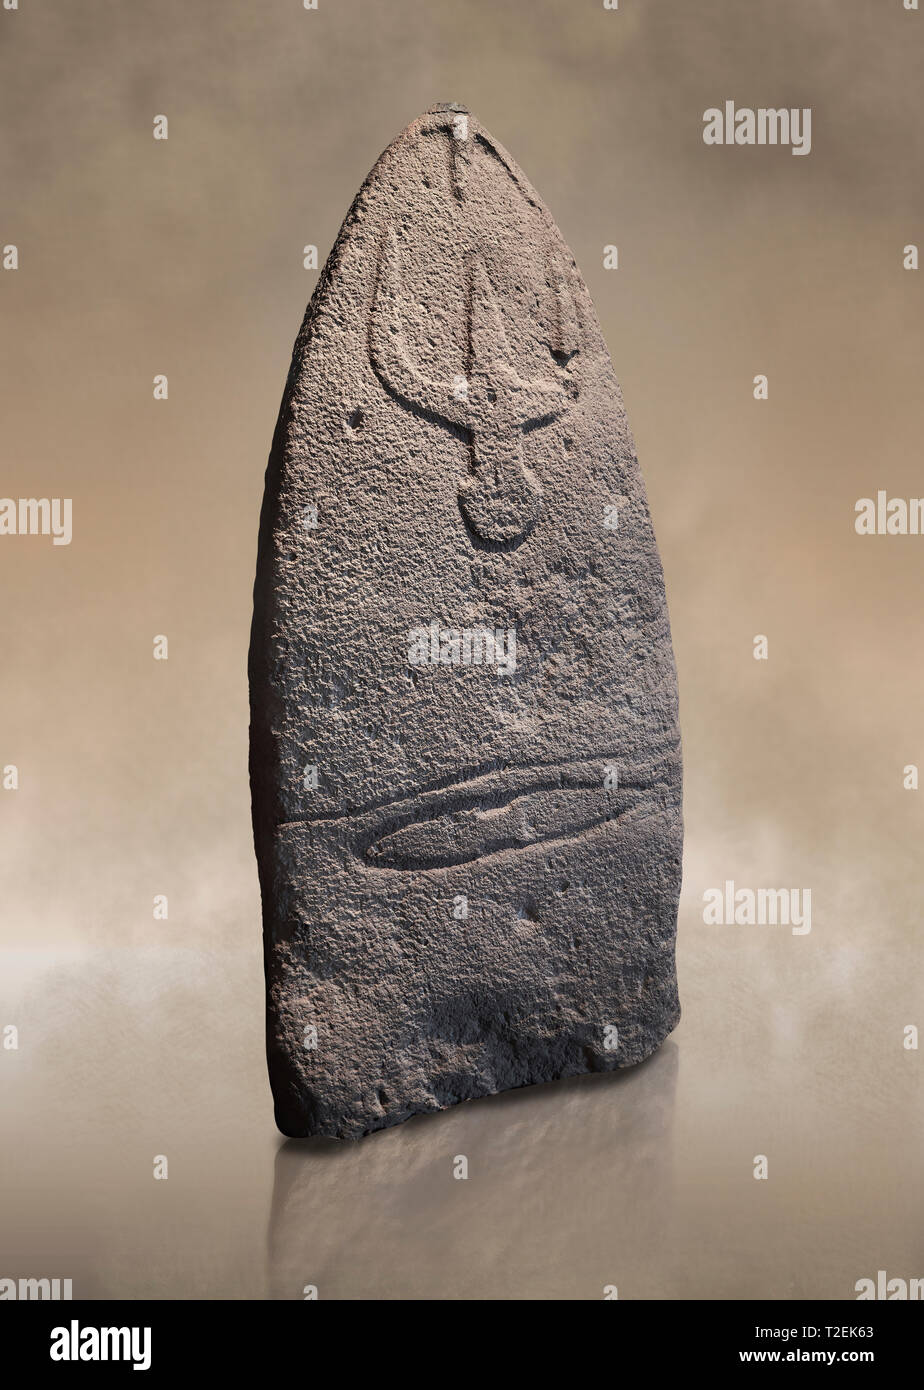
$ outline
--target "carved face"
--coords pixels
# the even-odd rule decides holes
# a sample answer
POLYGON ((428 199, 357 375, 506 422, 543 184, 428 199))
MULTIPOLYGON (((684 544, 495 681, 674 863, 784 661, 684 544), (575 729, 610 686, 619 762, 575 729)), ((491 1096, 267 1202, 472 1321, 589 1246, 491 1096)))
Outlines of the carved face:
POLYGON ((270 1048, 278 1063, 277 1106, 287 1132, 356 1132, 507 1085, 639 1060, 676 1019, 673 948, 680 851, 680 779, 675 680, 660 565, 618 387, 585 289, 555 226, 511 158, 470 118, 438 110, 417 121, 380 160, 348 217, 300 336, 268 474, 251 656, 255 828, 264 890, 270 988, 270 1048), (300 1037, 310 1016, 328 1036, 326 1057, 306 1055, 300 1037), (623 1052, 609 1056, 602 1043, 604 1023, 625 1026, 623 1052), (503 662, 484 634, 512 634, 503 662), (413 633, 435 634, 415 659, 413 633))

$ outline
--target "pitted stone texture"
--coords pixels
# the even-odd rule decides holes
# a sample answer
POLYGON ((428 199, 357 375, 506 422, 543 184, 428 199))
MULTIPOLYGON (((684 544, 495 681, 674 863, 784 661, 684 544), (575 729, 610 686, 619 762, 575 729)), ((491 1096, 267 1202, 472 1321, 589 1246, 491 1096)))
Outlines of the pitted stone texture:
POLYGON ((413 123, 381 157, 356 198, 321 277, 298 338, 267 471, 251 647, 251 769, 255 838, 263 898, 269 1071, 282 1132, 351 1137, 499 1090, 637 1063, 655 1049, 679 1020, 674 951, 682 846, 680 749, 675 674, 661 568, 622 399, 586 288, 551 217, 511 158, 462 107, 437 107, 413 123), (442 630, 514 629, 517 664, 505 675, 494 664, 410 664, 410 633, 434 623, 442 630))

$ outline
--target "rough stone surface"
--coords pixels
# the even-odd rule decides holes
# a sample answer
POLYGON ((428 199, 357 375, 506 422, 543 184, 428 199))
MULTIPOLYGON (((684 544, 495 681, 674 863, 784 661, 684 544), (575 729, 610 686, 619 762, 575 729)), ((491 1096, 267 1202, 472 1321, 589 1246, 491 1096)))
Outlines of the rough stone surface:
POLYGON ((622 399, 586 288, 551 217, 513 160, 462 107, 437 107, 412 123, 379 160, 352 206, 314 294, 297 341, 266 475, 251 648, 251 787, 264 912, 268 1057, 278 1125, 285 1134, 352 1137, 498 1090, 635 1064, 654 1051, 680 1018, 673 956, 681 865, 681 768, 675 673, 661 568, 622 399), (483 630, 504 634, 493 654, 483 630))

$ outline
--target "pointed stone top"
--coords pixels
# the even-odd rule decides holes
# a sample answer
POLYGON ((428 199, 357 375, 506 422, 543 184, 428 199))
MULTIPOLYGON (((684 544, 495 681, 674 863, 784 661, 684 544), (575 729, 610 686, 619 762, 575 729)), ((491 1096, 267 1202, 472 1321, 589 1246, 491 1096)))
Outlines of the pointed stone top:
POLYGON ((453 103, 438 103, 430 107, 424 114, 435 114, 445 112, 453 112, 465 114, 471 114, 469 108, 463 104, 451 102, 453 103))

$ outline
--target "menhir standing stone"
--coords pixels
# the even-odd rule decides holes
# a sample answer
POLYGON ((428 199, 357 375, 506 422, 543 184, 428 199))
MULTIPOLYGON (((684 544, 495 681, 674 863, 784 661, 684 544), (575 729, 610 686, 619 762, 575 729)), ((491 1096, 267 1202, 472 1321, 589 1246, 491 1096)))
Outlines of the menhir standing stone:
POLYGON ((461 106, 444 106, 414 121, 380 159, 359 193, 323 272, 298 338, 266 476, 251 645, 251 768, 255 837, 263 895, 269 1066, 279 1128, 286 1134, 351 1137, 502 1089, 639 1063, 679 1021, 674 952, 681 863, 681 772, 675 673, 662 575, 642 482, 617 382, 585 287, 556 225, 515 163, 461 106))

